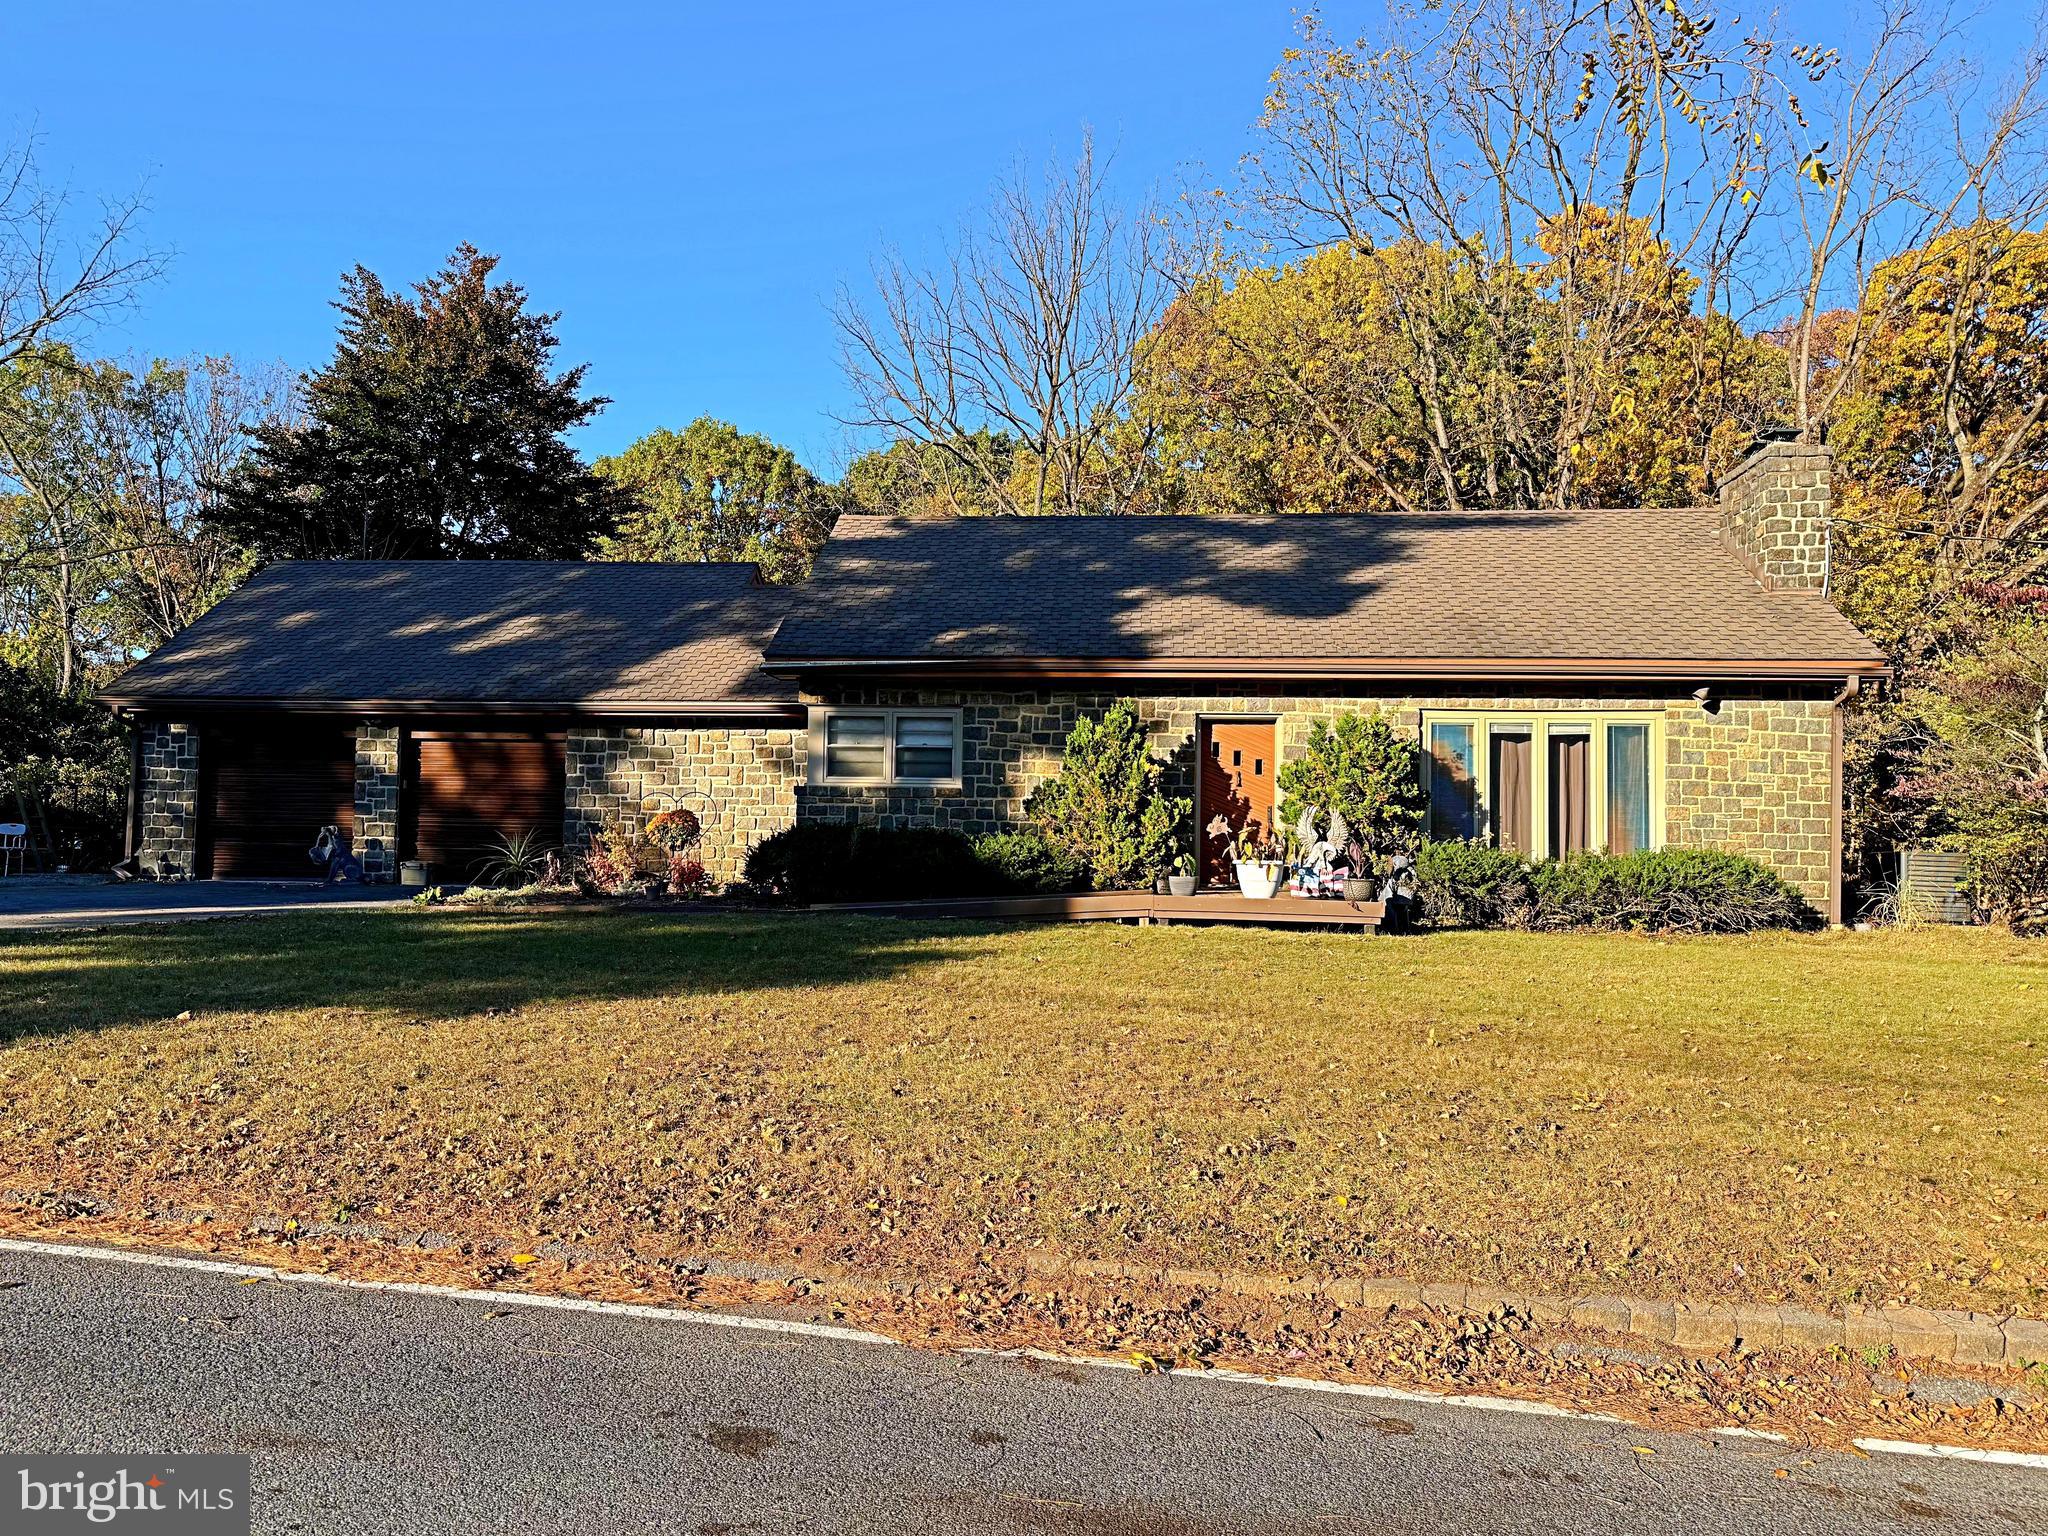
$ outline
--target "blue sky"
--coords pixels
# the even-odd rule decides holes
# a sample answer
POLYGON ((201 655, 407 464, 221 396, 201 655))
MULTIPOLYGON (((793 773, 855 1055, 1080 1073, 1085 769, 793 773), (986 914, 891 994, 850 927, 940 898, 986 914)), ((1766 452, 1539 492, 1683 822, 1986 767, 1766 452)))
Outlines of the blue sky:
POLYGON ((840 282, 859 284, 878 245, 932 243, 983 201, 992 178, 1018 158, 1071 152, 1089 123, 1128 187, 1173 183, 1192 166, 1226 170, 1245 146, 1269 73, 1294 34, 1288 3, 807 4, 499 4, 461 8, 428 4, 30 5, 18 0, 0 26, 0 49, 38 62, 0 108, 0 128, 38 133, 45 177, 89 196, 146 190, 149 239, 173 260, 136 312, 94 339, 101 350, 179 355, 207 351, 315 367, 330 351, 337 275, 358 260, 396 283, 426 275, 463 238, 504 257, 501 274, 527 285, 538 305, 562 311, 563 359, 591 361, 590 385, 615 401, 578 440, 593 455, 707 412, 786 442, 823 473, 840 467, 848 437, 831 416, 846 401, 826 307, 840 282))
POLYGON ((504 257, 500 273, 526 285, 539 305, 562 311, 563 358, 591 361, 591 386, 615 401, 579 439, 587 453, 611 451, 649 429, 712 413, 788 443, 820 469, 834 469, 846 436, 830 416, 845 400, 826 308, 839 282, 859 282, 878 243, 933 240, 981 202, 994 175, 1021 155, 1073 150, 1088 123, 1132 184, 1172 178, 1184 159, 1234 160, 1293 22, 1286 4, 625 5, 477 5, 461 20, 436 4, 95 5, 90 46, 79 46, 84 7, 16 4, 0 35, 40 67, 0 110, 5 127, 34 123, 46 177, 92 195, 147 187, 149 237, 174 257, 135 315, 95 340, 105 351, 219 352, 313 367, 331 348, 337 275, 358 260, 395 282, 424 276, 463 238, 504 257))

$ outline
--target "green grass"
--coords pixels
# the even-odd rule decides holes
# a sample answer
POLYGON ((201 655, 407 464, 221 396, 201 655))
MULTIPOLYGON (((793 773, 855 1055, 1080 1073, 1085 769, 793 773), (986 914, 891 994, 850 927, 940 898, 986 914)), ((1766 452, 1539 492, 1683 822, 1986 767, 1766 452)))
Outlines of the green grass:
POLYGON ((763 915, 688 921, 648 915, 437 911, 322 915, 0 941, 0 1184, 322 1218, 343 1211, 482 1235, 577 1234, 646 1248, 953 1272, 1029 1246, 1170 1265, 1464 1279, 1530 1289, 1886 1301, 2035 1312, 2048 1301, 2048 946, 1975 930, 1693 940, 1468 933, 1382 939, 1224 929, 1015 928, 763 915))

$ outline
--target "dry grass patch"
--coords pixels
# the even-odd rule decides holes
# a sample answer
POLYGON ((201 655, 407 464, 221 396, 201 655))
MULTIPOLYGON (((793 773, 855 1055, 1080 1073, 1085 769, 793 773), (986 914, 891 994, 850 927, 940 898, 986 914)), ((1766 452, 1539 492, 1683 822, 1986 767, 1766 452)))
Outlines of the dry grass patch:
POLYGON ((1466 1279, 1518 1289, 1921 1303, 2042 1314, 2048 1295, 2048 945, 1961 931, 1677 941, 1494 934, 1381 939, 1220 929, 992 928, 845 918, 404 912, 300 917, 0 941, 0 1185, 325 1219, 349 1212, 461 1233, 558 1235, 683 1252, 953 1273, 1027 1247, 1175 1266, 1466 1279))

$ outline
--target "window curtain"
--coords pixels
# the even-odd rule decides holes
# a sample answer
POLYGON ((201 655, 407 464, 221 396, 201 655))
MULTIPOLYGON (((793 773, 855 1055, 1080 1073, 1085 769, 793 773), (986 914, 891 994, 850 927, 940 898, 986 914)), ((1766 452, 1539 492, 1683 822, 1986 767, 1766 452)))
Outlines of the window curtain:
POLYGON ((1548 739, 1551 812, 1550 825, 1550 852, 1553 857, 1586 850, 1589 846, 1591 737, 1584 734, 1552 734, 1548 739))
POLYGON ((1532 738, 1525 732, 1495 732, 1490 736, 1492 800, 1494 842, 1499 847, 1526 854, 1532 850, 1532 738))

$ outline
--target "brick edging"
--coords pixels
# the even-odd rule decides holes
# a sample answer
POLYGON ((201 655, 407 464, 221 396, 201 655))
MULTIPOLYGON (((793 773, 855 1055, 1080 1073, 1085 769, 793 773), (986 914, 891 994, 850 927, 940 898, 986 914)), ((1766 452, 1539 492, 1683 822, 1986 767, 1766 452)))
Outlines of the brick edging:
MULTIPOLYGON (((1513 1309, 1535 1322, 1626 1335, 1683 1349, 1718 1352, 1735 1348, 1890 1349, 1899 1357, 1969 1365, 2016 1367, 2048 1364, 2048 1320, 1900 1306, 1847 1308, 1839 1314, 1765 1303, 1686 1302, 1606 1294, 1563 1299, 1468 1283, 1428 1283, 1389 1278, 1296 1278, 1230 1270, 1164 1268, 1060 1256, 1027 1249, 1003 1266, 1032 1280, 1156 1286, 1264 1297, 1319 1297, 1337 1306, 1377 1310, 1419 1306, 1450 1313, 1513 1309)), ((863 1294, 905 1294, 934 1283, 960 1283, 958 1278, 910 1279, 869 1274, 833 1265, 813 1265, 801 1270, 762 1262, 681 1255, 652 1256, 624 1248, 551 1241, 532 1246, 540 1257, 572 1261, 625 1260, 666 1263, 708 1277, 863 1294)), ((272 1216, 249 1222, 248 1230, 289 1237, 363 1239, 432 1251, 465 1246, 481 1255, 515 1251, 515 1245, 372 1221, 307 1221, 272 1216)), ((119 1216, 119 1209, 92 1198, 0 1187, 0 1203, 63 1214, 119 1216)), ((197 1223, 224 1219, 217 1211, 165 1206, 138 1213, 151 1219, 197 1223)))
POLYGON ((1901 1357, 1970 1365, 2017 1366, 2048 1363, 2048 1322, 2015 1316, 1901 1306, 1850 1307, 1837 1314, 1768 1303, 1690 1302, 1606 1294, 1561 1299, 1466 1283, 1428 1283, 1389 1278, 1298 1279, 1237 1271, 1160 1268, 1084 1259, 1067 1260, 1036 1252, 1023 1255, 1023 1269, 1034 1278, 1151 1284, 1269 1296, 1315 1295, 1338 1305, 1377 1309, 1418 1305, 1453 1312, 1505 1308, 1527 1314, 1533 1321, 1628 1335, 1685 1349, 1720 1351, 1737 1347, 1864 1350, 1889 1348, 1901 1357))

